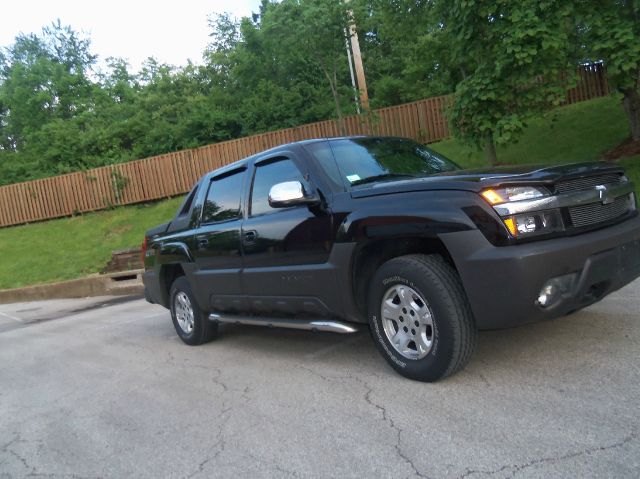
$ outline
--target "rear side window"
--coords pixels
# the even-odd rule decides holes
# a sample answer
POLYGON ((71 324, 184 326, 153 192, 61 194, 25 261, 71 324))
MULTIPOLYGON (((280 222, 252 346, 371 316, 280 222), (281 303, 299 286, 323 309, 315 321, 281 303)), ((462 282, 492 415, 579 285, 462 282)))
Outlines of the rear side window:
POLYGON ((242 191, 244 171, 239 171, 226 176, 212 180, 209 188, 203 210, 202 222, 207 223, 225 221, 241 217, 240 200, 242 191))
POLYGON ((186 198, 181 209, 180 210, 178 216, 183 216, 189 213, 190 210, 194 200, 198 187, 197 183, 186 198))
POLYGON ((277 211, 269 205, 268 200, 269 192, 272 186, 278 183, 290 181, 299 181, 305 184, 302 175, 293 161, 287 158, 282 158, 276 161, 264 164, 260 164, 256 169, 252 190, 250 215, 254 216, 277 211))

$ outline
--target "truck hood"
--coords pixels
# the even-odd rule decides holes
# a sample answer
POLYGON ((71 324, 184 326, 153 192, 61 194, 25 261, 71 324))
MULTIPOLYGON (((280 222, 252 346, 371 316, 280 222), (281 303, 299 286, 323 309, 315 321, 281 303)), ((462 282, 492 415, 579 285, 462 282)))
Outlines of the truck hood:
POLYGON ((535 185, 551 185, 561 180, 623 172, 622 167, 602 162, 588 162, 556 166, 540 165, 522 165, 491 167, 459 170, 415 178, 386 180, 363 184, 352 187, 351 195, 355 198, 405 192, 428 190, 459 190, 479 192, 486 188, 520 184, 535 185))

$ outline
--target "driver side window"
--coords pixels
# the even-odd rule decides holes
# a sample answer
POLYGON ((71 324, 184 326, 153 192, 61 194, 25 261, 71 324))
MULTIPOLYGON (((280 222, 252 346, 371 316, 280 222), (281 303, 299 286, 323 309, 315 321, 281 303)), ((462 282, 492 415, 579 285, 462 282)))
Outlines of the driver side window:
POLYGON ((257 165, 254 176, 251 195, 250 210, 250 216, 256 216, 271 213, 277 211, 268 204, 268 197, 271 187, 278 183, 289 181, 299 181, 305 183, 302 175, 295 164, 291 159, 282 157, 270 162, 257 165))

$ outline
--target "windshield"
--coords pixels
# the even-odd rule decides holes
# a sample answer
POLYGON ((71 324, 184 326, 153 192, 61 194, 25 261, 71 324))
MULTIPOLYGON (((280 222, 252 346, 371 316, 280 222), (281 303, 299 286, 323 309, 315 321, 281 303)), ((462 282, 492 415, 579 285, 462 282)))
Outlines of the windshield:
MULTIPOLYGON (((459 169, 454 163, 430 149, 414 141, 400 138, 355 138, 332 140, 328 141, 337 165, 338 172, 327 172, 332 176, 339 172, 342 183, 353 186, 380 181, 388 181, 396 179, 420 177, 459 169)), ((325 160, 320 164, 326 164, 325 160)))

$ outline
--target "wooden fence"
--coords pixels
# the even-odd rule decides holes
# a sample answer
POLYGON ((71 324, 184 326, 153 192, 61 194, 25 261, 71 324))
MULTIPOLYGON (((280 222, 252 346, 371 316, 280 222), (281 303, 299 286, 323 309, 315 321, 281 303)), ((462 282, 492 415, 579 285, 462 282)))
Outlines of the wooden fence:
MULTIPOLYGON (((121 164, 0 187, 0 227, 20 224, 104 209, 116 205, 130 204, 166 198, 187 192, 199 177, 216 168, 280 144, 312 138, 340 136, 337 122, 328 120, 319 122, 157 156, 121 164)), ((372 120, 364 121, 362 117, 352 116, 345 119, 346 132, 350 135, 369 134, 409 137, 424 143, 439 141, 450 136, 445 110, 450 100, 450 96, 441 96, 376 110, 372 120)), ((579 80, 576 87, 567 92, 567 104, 607 95, 609 90, 602 65, 596 64, 579 68, 579 80)))

